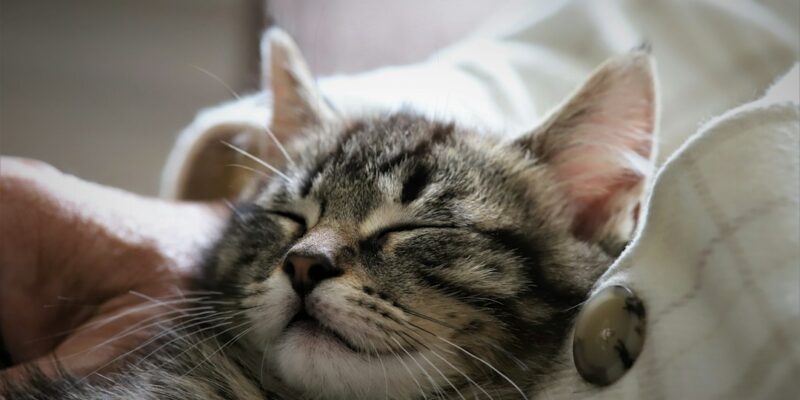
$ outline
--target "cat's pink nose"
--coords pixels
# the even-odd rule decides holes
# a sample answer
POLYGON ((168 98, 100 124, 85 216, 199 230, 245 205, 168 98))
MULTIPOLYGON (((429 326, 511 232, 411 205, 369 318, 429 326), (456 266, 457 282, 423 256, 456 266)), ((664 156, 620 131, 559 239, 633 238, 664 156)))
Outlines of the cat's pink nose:
POLYGON ((297 293, 301 296, 305 296, 318 284, 323 280, 335 277, 342 274, 341 269, 337 268, 327 256, 319 253, 301 253, 291 252, 286 256, 283 267, 283 270, 292 282, 292 286, 297 293))

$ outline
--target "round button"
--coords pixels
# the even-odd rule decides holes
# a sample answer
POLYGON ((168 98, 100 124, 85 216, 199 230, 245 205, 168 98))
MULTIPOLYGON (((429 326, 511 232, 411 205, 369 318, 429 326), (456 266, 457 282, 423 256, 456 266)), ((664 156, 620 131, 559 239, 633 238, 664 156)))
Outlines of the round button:
POLYGON ((614 285, 604 288, 587 301, 578 316, 576 324, 573 345, 573 359, 578 372, 584 379, 593 384, 605 386, 617 381, 630 369, 642 350, 645 331, 645 310, 642 302, 631 290, 623 286, 614 285))

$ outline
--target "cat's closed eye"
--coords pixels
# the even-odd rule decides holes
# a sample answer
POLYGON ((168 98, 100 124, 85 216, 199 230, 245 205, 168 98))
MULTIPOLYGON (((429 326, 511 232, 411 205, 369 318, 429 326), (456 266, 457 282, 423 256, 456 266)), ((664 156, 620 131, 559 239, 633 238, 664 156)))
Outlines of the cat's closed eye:
POLYGON ((265 211, 266 213, 292 222, 300 227, 300 235, 304 234, 307 229, 307 225, 305 217, 296 213, 288 211, 270 209, 265 211))
POLYGON ((385 244, 388 239, 394 234, 421 230, 442 229, 460 229, 461 227, 453 225, 421 224, 423 223, 401 223, 399 224, 391 225, 384 228, 372 235, 371 240, 381 245, 385 244))

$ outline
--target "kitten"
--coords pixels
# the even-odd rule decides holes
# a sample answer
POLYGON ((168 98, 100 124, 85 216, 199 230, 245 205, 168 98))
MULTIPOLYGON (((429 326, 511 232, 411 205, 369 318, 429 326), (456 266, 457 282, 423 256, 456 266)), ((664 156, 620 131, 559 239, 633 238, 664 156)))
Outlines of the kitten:
POLYGON ((211 293, 196 304, 214 306, 214 314, 182 321, 137 353, 119 373, 104 378, 47 380, 40 377, 4 395, 16 399, 66 398, 211 399, 307 398, 311 399, 532 398, 554 368, 569 335, 571 321, 595 281, 624 246, 633 231, 645 182, 650 172, 651 139, 656 123, 655 92, 650 57, 639 52, 608 60, 568 100, 535 129, 514 139, 478 133, 452 122, 432 121, 410 112, 354 119, 337 116, 317 91, 297 48, 286 35, 273 29, 268 35, 272 56, 273 130, 278 137, 294 139, 284 166, 267 181, 251 189, 235 210, 225 233, 209 255, 202 287, 211 293))

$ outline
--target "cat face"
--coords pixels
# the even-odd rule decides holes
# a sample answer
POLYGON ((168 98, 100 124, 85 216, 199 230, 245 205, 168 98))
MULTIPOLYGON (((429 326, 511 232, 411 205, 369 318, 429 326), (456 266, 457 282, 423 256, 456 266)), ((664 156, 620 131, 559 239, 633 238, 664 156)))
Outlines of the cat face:
POLYGON ((510 142, 449 123, 434 122, 409 112, 356 120, 334 119, 306 81, 308 75, 291 42, 280 33, 273 33, 273 87, 276 109, 285 119, 273 121, 273 129, 280 137, 299 136, 282 170, 240 204, 211 260, 208 276, 213 286, 235 301, 234 306, 252 327, 247 340, 264 370, 304 396, 321 398, 411 398, 440 394, 451 397, 527 392, 545 375, 568 333, 570 318, 596 279, 612 261, 611 256, 629 236, 645 172, 630 160, 647 161, 654 112, 622 105, 602 106, 608 97, 625 103, 628 93, 616 93, 615 75, 627 71, 626 82, 644 72, 642 95, 630 104, 642 104, 653 93, 647 62, 633 58, 602 67, 582 90, 538 129, 510 142), (582 130, 593 132, 595 143, 580 135, 582 130), (620 117, 609 114, 616 106, 626 111, 620 117), (619 121, 623 117, 633 121, 633 129, 619 121))

